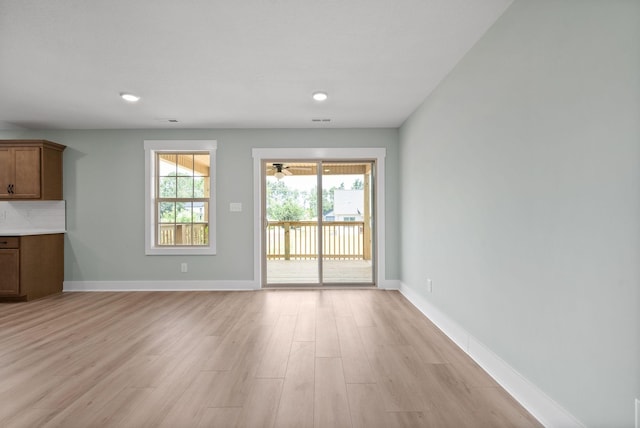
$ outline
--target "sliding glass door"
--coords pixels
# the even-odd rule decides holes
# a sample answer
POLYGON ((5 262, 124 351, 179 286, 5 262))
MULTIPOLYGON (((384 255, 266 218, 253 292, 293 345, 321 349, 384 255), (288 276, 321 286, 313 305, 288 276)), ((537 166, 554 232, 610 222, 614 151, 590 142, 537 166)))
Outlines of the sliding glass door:
POLYGON ((263 215, 264 221, 263 244, 263 282, 266 286, 309 285, 371 285, 375 284, 374 271, 374 199, 373 178, 376 164, 371 161, 288 161, 274 160, 263 162, 263 215))
POLYGON ((317 284, 321 283, 318 261, 318 244, 319 240, 318 211, 316 200, 318 184, 316 163, 307 163, 303 162, 287 163, 275 161, 265 164, 265 212, 267 221, 265 229, 265 249, 267 284, 317 284))
POLYGON ((372 244, 373 242, 371 230, 373 225, 371 187, 372 163, 324 162, 321 169, 323 202, 321 255, 323 276, 323 284, 373 284, 372 244))

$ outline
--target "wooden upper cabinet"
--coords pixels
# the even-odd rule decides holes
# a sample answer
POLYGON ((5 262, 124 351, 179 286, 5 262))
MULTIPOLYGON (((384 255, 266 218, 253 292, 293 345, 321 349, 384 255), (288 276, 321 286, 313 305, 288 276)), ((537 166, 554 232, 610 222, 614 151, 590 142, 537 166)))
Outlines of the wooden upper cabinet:
POLYGON ((0 198, 7 198, 9 195, 9 186, 13 179, 15 175, 14 170, 15 158, 12 150, 6 147, 0 147, 0 198))
POLYGON ((19 199, 63 200, 62 183, 62 153, 66 146, 44 140, 0 140, 0 200, 19 199))

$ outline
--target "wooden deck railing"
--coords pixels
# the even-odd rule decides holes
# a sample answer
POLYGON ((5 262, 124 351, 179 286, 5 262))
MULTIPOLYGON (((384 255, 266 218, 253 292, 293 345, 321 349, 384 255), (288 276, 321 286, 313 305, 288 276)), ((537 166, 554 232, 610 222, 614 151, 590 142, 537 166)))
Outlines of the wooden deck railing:
POLYGON ((193 224, 174 224, 161 225, 158 235, 158 245, 207 245, 207 224, 195 223, 193 224))
MULTIPOLYGON (((314 221, 281 222, 269 220, 266 233, 266 239, 267 259, 274 260, 301 260, 318 258, 318 224, 314 221)), ((343 260, 364 260, 364 222, 333 221, 333 222, 322 222, 322 246, 324 258, 343 260)))

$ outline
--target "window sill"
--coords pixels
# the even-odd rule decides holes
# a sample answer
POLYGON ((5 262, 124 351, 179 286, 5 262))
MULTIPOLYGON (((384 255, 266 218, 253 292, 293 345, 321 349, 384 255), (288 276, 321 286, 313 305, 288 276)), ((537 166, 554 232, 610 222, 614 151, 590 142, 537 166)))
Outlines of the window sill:
POLYGON ((155 247, 151 248, 145 248, 145 255, 216 255, 216 249, 211 247, 201 248, 184 247, 172 248, 166 248, 155 247))

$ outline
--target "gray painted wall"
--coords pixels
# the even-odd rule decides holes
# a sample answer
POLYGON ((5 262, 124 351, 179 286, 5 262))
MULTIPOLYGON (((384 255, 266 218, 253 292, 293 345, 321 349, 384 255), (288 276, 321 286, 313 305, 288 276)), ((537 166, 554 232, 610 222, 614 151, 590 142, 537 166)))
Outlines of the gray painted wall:
POLYGON ((402 282, 426 298, 589 427, 633 427, 633 399, 640 396, 640 106, 640 1, 516 1, 400 130, 401 246, 402 282), (426 277, 433 279, 433 293, 426 292, 426 277))
POLYGON ((168 130, 10 131, 0 132, 0 138, 45 138, 67 146, 64 155, 64 195, 67 202, 67 236, 65 248, 65 281, 200 280, 252 280, 254 263, 253 204, 253 161, 251 149, 258 147, 386 147, 386 221, 386 279, 399 279, 398 164, 398 129, 346 129, 342 130, 310 129, 306 130, 168 130), (214 139, 218 141, 217 160, 218 197, 217 222, 217 256, 144 256, 144 158, 143 143, 144 139, 214 139), (243 212, 229 212, 229 202, 242 202, 243 212), (181 262, 189 262, 189 272, 183 275, 179 268, 181 262))

